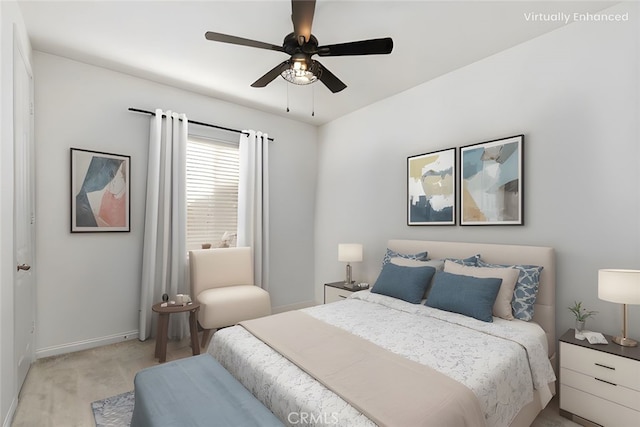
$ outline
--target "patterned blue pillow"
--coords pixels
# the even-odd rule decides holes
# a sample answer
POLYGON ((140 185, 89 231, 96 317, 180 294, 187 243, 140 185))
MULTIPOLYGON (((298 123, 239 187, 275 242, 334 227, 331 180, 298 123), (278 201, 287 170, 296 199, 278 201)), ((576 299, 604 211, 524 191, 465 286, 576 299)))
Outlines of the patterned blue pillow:
POLYGON ((478 262, 480 261, 481 254, 476 254, 476 255, 466 258, 462 259, 452 258, 446 258, 443 260, 448 260, 464 266, 474 266, 472 267, 478 266, 478 262))
POLYGON ((511 304, 513 312, 513 316, 517 319, 528 321, 533 320, 534 306, 537 296, 539 286, 540 276, 543 267, 531 265, 519 265, 489 264, 479 259, 478 266, 482 267, 505 268, 515 268, 519 270, 519 275, 515 286, 513 298, 511 304))
POLYGON ((422 252, 414 254, 405 254, 399 253, 388 248, 387 247, 382 263, 382 267, 383 267, 390 262, 391 258, 397 257, 421 261, 426 261, 428 258, 428 252, 422 252))

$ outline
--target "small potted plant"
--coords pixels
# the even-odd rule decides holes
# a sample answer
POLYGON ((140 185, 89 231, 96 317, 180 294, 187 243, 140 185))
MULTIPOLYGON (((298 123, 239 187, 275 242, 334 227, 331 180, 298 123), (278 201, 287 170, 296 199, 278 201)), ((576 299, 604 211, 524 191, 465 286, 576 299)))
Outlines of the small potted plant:
POLYGON ((574 315, 576 320, 575 327, 576 331, 581 332, 584 328, 585 323, 586 319, 595 315, 598 312, 596 311, 587 310, 582 307, 582 302, 575 302, 574 300, 574 305, 568 308, 574 315))

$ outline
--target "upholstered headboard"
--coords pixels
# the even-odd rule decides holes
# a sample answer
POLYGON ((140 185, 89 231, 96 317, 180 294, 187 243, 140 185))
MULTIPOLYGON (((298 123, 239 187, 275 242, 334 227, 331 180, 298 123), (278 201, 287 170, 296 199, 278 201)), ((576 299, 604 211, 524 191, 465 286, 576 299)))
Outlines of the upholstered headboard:
POLYGON ((541 273, 539 289, 534 308, 534 321, 540 325, 546 333, 548 341, 549 355, 551 359, 555 358, 556 339, 555 334, 555 279, 556 275, 555 266, 555 252, 553 248, 545 247, 475 243, 405 240, 389 240, 387 245, 389 249, 402 253, 415 253, 427 250, 429 259, 439 259, 448 257, 461 258, 466 258, 477 254, 481 254, 481 259, 489 263, 535 265, 544 267, 541 273))

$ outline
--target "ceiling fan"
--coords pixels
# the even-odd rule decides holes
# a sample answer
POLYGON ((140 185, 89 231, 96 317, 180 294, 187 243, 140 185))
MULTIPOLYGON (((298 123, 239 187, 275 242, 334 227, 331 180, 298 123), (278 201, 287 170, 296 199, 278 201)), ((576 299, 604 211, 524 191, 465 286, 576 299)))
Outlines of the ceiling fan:
POLYGON ((315 36, 311 34, 311 30, 316 0, 291 0, 292 19, 294 31, 285 37, 282 46, 214 32, 206 32, 205 36, 207 40, 246 46, 282 52, 288 54, 290 58, 277 65, 253 83, 251 87, 264 87, 271 82, 279 75, 289 82, 302 85, 313 83, 320 80, 331 92, 335 93, 345 89, 346 85, 318 61, 311 59, 312 55, 325 56, 349 56, 383 54, 390 54, 393 48, 393 40, 389 37, 322 46, 318 46, 318 41, 315 36))

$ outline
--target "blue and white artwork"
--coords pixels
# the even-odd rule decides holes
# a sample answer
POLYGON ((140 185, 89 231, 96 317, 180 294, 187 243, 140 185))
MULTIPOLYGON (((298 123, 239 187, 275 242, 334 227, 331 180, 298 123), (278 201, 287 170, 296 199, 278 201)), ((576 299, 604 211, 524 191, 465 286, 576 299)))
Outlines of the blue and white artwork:
POLYGON ((453 148, 445 150, 409 157, 407 166, 408 182, 408 225, 455 225, 455 178, 456 174, 455 167, 456 150, 453 148))
POLYGON ((503 139, 462 147, 461 152, 461 225, 523 225, 523 151, 524 135, 519 135, 503 139))

